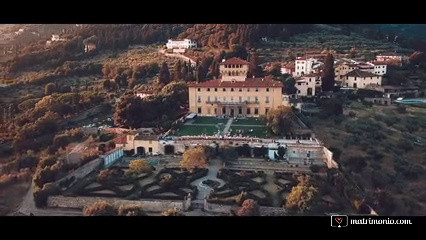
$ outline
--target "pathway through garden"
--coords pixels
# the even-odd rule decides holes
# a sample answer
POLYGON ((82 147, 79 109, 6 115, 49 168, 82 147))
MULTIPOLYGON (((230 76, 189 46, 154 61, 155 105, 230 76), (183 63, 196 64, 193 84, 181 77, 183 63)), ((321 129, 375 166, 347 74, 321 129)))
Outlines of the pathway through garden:
POLYGON ((221 179, 217 178, 217 174, 218 170, 222 167, 222 162, 218 159, 211 159, 209 162, 209 166, 207 175, 192 182, 191 185, 196 186, 197 186, 198 190, 198 195, 197 193, 196 199, 200 199, 201 200, 205 198, 210 192, 212 188, 206 185, 202 184, 202 182, 209 179, 212 180, 216 181, 220 183, 219 187, 224 185, 226 183, 221 179))
POLYGON ((229 118, 228 121, 225 126, 222 133, 224 135, 226 135, 230 128, 233 121, 233 118, 229 118))

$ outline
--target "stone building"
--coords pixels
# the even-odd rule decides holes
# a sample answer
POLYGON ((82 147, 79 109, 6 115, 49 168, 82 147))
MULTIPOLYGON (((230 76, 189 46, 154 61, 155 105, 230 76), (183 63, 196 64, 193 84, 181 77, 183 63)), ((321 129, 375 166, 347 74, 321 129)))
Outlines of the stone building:
POLYGON ((288 105, 288 102, 283 101, 282 89, 283 84, 268 77, 262 78, 247 78, 249 66, 249 62, 238 58, 232 58, 224 61, 220 65, 220 78, 204 82, 189 84, 189 100, 190 112, 200 114, 198 115, 213 116, 223 115, 228 116, 249 116, 256 117, 267 114, 269 110, 273 109, 281 105, 288 105))

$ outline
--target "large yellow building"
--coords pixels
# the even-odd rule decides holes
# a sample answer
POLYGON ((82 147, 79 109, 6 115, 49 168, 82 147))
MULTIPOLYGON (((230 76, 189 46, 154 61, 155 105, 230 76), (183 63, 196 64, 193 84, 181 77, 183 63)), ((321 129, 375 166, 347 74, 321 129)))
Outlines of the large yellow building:
POLYGON ((225 61, 220 64, 220 78, 204 82, 189 84, 189 103, 190 111, 199 115, 212 116, 222 115, 231 116, 255 116, 266 115, 270 110, 288 102, 283 100, 282 90, 283 84, 270 78, 247 78, 249 66, 249 62, 238 58, 232 58, 225 61))

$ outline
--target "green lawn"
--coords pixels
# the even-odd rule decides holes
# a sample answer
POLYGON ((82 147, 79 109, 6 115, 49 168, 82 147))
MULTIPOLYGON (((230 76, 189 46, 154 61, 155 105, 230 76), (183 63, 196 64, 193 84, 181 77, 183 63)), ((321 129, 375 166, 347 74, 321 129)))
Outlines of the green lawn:
POLYGON ((242 132, 241 134, 244 136, 250 137, 269 138, 273 136, 273 135, 269 129, 265 126, 254 127, 248 126, 233 126, 231 125, 230 131, 231 135, 239 135, 239 130, 243 131, 242 132))
POLYGON ((203 126, 189 125, 185 125, 178 129, 178 130, 175 135, 180 136, 190 136, 206 134, 207 135, 214 135, 216 134, 218 130, 216 126, 203 126))
POLYGON ((228 118, 222 119, 224 118, 208 117, 198 117, 196 118, 195 118, 192 124, 210 124, 215 125, 219 123, 227 124, 228 118))
POLYGON ((233 120, 232 125, 230 126, 237 125, 258 125, 262 126, 266 124, 265 123, 261 118, 246 118, 244 119, 237 119, 233 120))

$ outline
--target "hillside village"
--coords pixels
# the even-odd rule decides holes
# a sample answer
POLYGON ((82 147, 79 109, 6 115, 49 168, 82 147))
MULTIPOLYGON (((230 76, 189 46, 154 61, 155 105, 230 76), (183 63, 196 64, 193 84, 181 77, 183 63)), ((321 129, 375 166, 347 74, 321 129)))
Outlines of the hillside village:
MULTIPOLYGON (((35 65, 28 71, 7 72, 1 109, 2 183, 5 189, 21 184, 28 189, 21 202, 10 215, 127 215, 246 216, 250 215, 277 216, 314 214, 327 215, 333 213, 381 215, 403 213, 413 215, 424 213, 424 191, 419 190, 425 173, 423 155, 425 134, 425 87, 420 52, 404 53, 378 51, 374 58, 363 59, 353 50, 343 54, 327 50, 316 52, 299 51, 285 61, 261 62, 265 50, 235 46, 230 50, 212 54, 198 39, 190 39, 195 30, 190 28, 179 37, 162 39, 157 43, 121 47, 117 39, 111 46, 121 50, 102 49, 109 46, 102 31, 93 36, 89 27, 85 35, 73 38, 54 34, 43 43, 43 48, 50 49, 72 43, 81 59, 81 63, 66 62, 51 72, 41 65, 37 75, 35 65), (410 71, 409 84, 395 84, 401 71, 410 71), (18 104, 13 101, 16 93, 23 98, 18 104), (297 202, 303 196, 311 196, 305 203, 297 202), (381 147, 374 148, 374 141, 381 143, 381 147), (389 130, 380 130, 382 126, 389 126, 389 130), (403 194, 410 190, 410 199, 403 194), (308 189, 301 193, 294 189, 308 189), (31 83, 37 87, 27 89, 31 83)), ((152 35, 140 35, 144 41, 152 35)), ((15 66, 9 62, 5 69, 15 66)))

